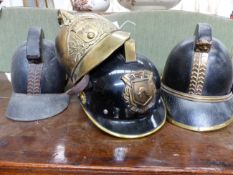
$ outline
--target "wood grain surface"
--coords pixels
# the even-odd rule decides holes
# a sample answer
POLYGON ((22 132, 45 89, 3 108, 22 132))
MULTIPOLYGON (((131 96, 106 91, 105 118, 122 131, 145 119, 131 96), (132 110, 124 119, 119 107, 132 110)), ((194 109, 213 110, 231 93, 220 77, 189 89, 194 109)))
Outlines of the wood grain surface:
POLYGON ((4 75, 0 73, 0 174, 14 175, 23 174, 46 174, 50 175, 61 174, 78 174, 82 175, 86 174, 90 175, 121 174, 139 175, 154 174, 233 174, 233 124, 224 129, 213 132, 199 133, 186 130, 179 128, 168 123, 160 130, 154 134, 145 138, 131 140, 115 138, 104 133, 95 127, 87 118, 81 108, 76 97, 72 98, 69 106, 66 111, 54 117, 44 120, 32 122, 17 122, 10 120, 5 117, 5 113, 11 92, 11 85, 4 75))

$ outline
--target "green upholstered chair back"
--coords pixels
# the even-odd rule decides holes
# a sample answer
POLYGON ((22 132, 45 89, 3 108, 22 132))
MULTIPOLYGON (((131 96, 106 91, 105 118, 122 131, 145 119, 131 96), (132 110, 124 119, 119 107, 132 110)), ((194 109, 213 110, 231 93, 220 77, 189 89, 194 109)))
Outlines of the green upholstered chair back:
MULTIPOLYGON (((136 43, 137 52, 145 55, 154 62, 161 74, 167 58, 171 50, 176 44, 184 39, 193 35, 197 23, 202 22, 210 23, 213 28, 213 36, 221 40, 227 47, 230 51, 233 45, 233 21, 220 17, 180 11, 141 11, 143 12, 119 13, 114 13, 106 15, 106 17, 113 21, 117 21, 119 25, 123 24, 127 20, 137 24, 135 25, 128 23, 123 26, 123 30, 130 31, 135 39, 136 43)), ((0 14, 0 71, 9 72, 10 70, 11 59, 14 52, 21 43, 26 40, 27 35, 27 31, 30 26, 41 26, 44 31, 45 38, 52 40, 55 39, 59 26, 57 22, 57 10, 22 8, 4 8, 0 14)))

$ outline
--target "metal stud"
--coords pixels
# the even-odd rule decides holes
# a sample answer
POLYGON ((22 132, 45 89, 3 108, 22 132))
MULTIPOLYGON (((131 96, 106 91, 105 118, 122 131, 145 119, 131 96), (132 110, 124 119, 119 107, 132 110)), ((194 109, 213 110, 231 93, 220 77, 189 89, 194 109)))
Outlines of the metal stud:
POLYGON ((106 109, 104 109, 103 112, 106 116, 108 114, 108 110, 106 109))
POLYGON ((93 39, 95 37, 95 33, 91 32, 88 32, 87 36, 89 39, 93 39))

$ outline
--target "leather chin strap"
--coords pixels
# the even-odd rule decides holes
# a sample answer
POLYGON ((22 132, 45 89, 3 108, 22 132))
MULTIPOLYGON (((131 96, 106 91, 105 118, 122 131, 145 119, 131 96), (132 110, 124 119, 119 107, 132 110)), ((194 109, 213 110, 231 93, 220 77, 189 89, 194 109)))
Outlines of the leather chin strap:
POLYGON ((73 96, 71 95, 76 95, 83 91, 87 86, 89 82, 90 78, 88 74, 86 74, 77 84, 67 91, 66 92, 68 95, 73 96))
POLYGON ((26 47, 26 56, 29 64, 28 65, 28 74, 27 89, 27 93, 30 94, 40 94, 41 92, 41 77, 42 73, 43 65, 41 54, 41 47, 42 33, 42 29, 39 27, 30 27, 28 33, 26 47))

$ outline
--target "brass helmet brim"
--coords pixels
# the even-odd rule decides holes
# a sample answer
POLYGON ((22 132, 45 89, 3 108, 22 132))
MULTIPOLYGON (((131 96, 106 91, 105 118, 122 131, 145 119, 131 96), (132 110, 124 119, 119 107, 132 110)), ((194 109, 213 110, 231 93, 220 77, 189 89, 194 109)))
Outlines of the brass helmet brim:
MULTIPOLYGON (((95 67, 102 63, 105 60, 116 50, 120 47, 130 39, 130 33, 122 31, 115 31, 106 37, 94 46, 84 57, 76 67, 74 70, 74 71, 71 76, 74 83, 79 81, 83 76, 89 72, 95 67)), ((130 50, 132 49, 128 49, 126 50, 130 50)), ((132 50, 134 49, 133 47, 132 50)))

